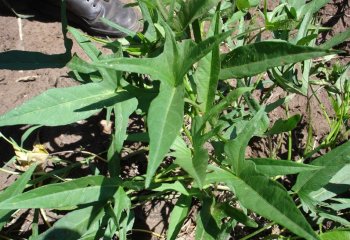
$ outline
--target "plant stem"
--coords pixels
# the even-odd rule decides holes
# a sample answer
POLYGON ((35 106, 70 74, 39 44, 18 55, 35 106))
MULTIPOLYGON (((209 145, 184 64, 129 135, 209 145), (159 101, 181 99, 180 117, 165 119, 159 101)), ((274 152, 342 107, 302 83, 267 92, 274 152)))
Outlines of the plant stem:
POLYGON ((163 6, 164 4, 159 0, 157 0, 155 1, 158 9, 162 15, 164 19, 168 19, 168 14, 164 6, 163 6))
POLYGON ((49 228, 52 227, 52 226, 48 220, 47 216, 44 209, 40 209, 40 213, 45 223, 49 228))
MULTIPOLYGON (((288 153, 287 160, 289 160, 289 162, 292 158, 292 131, 288 131, 288 153)), ((289 118, 289 110, 288 103, 286 103, 286 113, 288 120, 289 118)))
POLYGON ((249 239, 262 232, 269 228, 276 223, 274 222, 272 222, 268 224, 254 232, 240 239, 241 240, 245 240, 249 239))
POLYGON ((178 181, 181 180, 185 180, 192 179, 191 177, 187 176, 177 176, 175 177, 171 177, 159 179, 155 179, 154 182, 157 183, 172 182, 178 181))
POLYGON ((152 235, 161 239, 165 239, 165 237, 159 234, 148 230, 140 229, 132 229, 132 231, 141 232, 147 233, 152 235))
POLYGON ((175 4, 176 0, 172 0, 170 4, 168 17, 167 22, 171 25, 173 21, 174 14, 175 4))
POLYGON ((89 152, 89 151, 72 150, 68 150, 66 151, 62 151, 49 154, 52 155, 58 155, 68 153, 80 153, 84 154, 89 155, 100 160, 104 162, 108 162, 107 160, 101 157, 94 153, 89 152))
POLYGON ((8 173, 9 174, 18 175, 21 173, 11 171, 9 170, 3 169, 5 168, 0 168, 1 173, 2 172, 8 173))
POLYGON ((185 134, 187 138, 188 138, 191 143, 193 143, 192 138, 190 131, 186 128, 186 127, 184 124, 183 129, 185 134))
POLYGON ((195 20, 192 24, 192 28, 194 37, 196 43, 198 43, 202 42, 201 32, 200 28, 200 24, 198 20, 199 19, 195 20))

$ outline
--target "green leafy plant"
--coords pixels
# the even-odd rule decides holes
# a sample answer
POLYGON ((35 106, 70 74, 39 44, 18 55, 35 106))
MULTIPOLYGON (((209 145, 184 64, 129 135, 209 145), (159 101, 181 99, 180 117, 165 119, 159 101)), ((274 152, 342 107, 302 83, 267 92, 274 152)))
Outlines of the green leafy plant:
MULTIPOLYGON (((291 160, 292 143, 291 132, 301 120, 300 114, 277 120, 270 128, 269 112, 282 105, 286 106, 294 94, 307 95, 313 85, 321 86, 311 78, 326 70, 319 68, 315 70, 314 58, 323 58, 340 52, 329 49, 349 37, 349 31, 336 36, 319 48, 314 45, 320 29, 312 17, 327 1, 285 1, 271 12, 267 12, 266 3, 261 16, 266 26, 256 28, 246 24, 244 17, 250 8, 255 9, 259 1, 190 0, 186 1, 141 1, 137 2, 143 13, 145 28, 142 33, 125 32, 130 36, 120 41, 97 39, 112 51, 104 55, 92 42, 96 40, 71 27, 67 28, 90 60, 86 61, 75 54, 68 63, 72 75, 82 85, 60 89, 51 89, 0 117, 0 126, 23 124, 54 126, 66 125, 89 117, 106 108, 108 121, 114 121, 114 131, 106 156, 97 156, 91 153, 83 162, 63 167, 59 173, 68 173, 72 169, 88 163, 92 157, 105 157, 109 175, 97 174, 60 182, 51 181, 57 170, 29 180, 37 165, 31 166, 17 181, 0 194, 1 228, 16 209, 58 209, 71 211, 44 232, 33 234, 32 239, 46 239, 51 236, 60 239, 95 239, 100 237, 126 239, 129 232, 133 230, 134 216, 132 208, 144 200, 161 199, 174 192, 177 200, 170 216, 166 239, 176 239, 195 199, 199 202, 201 207, 196 217, 196 239, 226 239, 239 222, 247 227, 251 233, 242 239, 253 237, 274 224, 281 226, 281 239, 296 236, 305 239, 330 239, 335 236, 348 235, 348 231, 338 229, 324 233, 316 226, 327 218, 347 228, 350 222, 336 213, 349 207, 349 200, 338 196, 347 191, 349 183, 350 146, 348 142, 336 148, 339 132, 348 133, 349 91, 347 68, 329 73, 333 80, 326 83, 337 115, 331 124, 332 132, 320 148, 306 152, 298 162, 291 160), (289 135, 288 160, 246 157, 246 149, 253 137, 269 138, 283 134, 289 135), (148 152, 147 172, 131 178, 121 178, 122 150, 127 146, 126 142, 144 142, 148 152), (270 82, 269 92, 280 86, 287 97, 269 104, 253 97, 252 93, 266 81, 270 82), (142 118, 146 125, 144 132, 132 133, 128 131, 129 118, 132 114, 142 118), (295 174, 296 181, 289 190, 280 182, 281 176, 295 174), (316 151, 329 146, 333 149, 319 158, 311 158, 316 151), (253 217, 258 214, 269 222, 264 226, 253 217), (273 39, 263 40, 261 35, 266 32, 272 33, 273 39), (228 196, 224 202, 218 198, 218 192, 228 196), (295 72, 301 68, 301 78, 295 72), (146 194, 138 195, 142 190, 146 194)), ((26 154, 32 153, 19 147, 11 139, 6 140, 26 154)), ((50 154, 48 161, 58 161, 50 154)))

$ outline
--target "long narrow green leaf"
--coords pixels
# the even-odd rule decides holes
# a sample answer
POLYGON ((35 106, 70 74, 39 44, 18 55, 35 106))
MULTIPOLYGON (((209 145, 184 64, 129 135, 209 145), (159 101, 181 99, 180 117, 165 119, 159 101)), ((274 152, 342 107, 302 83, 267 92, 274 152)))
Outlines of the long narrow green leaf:
POLYGON ((159 95, 152 101, 149 111, 148 118, 148 125, 150 141, 150 147, 149 160, 146 177, 146 186, 150 186, 149 185, 153 176, 161 162, 169 150, 172 143, 173 143, 181 128, 184 114, 184 89, 182 84, 176 87, 171 86, 166 83, 161 83, 159 95))
POLYGON ((180 21, 183 28, 184 29, 195 20, 199 18, 203 15, 205 14, 219 2, 218 0, 188 0, 190 1, 186 1, 182 2, 182 7, 179 16, 180 21))
POLYGON ((310 193, 310 196, 317 201, 324 201, 334 197, 339 194, 341 194, 347 192, 350 188, 350 163, 349 163, 345 165, 331 178, 327 184, 318 190, 314 191, 310 193))
MULTIPOLYGON (((10 198, 18 195, 22 193, 31 177, 37 165, 33 165, 24 173, 12 184, 2 192, 0 194, 0 202, 5 201, 10 198)), ((12 210, 8 210, 0 209, 0 231, 9 219, 14 211, 12 210)))
POLYGON ((239 222, 240 222, 246 226, 256 228, 258 227, 258 224, 253 220, 246 215, 243 211, 233 207, 228 203, 224 203, 224 204, 219 205, 219 208, 223 210, 227 216, 234 219, 239 222))
POLYGON ((249 77, 265 71, 273 67, 281 66, 309 59, 337 53, 336 51, 332 51, 319 48, 315 48, 304 46, 300 46, 281 41, 263 41, 239 47, 235 49, 227 54, 223 55, 221 62, 221 68, 220 77, 221 79, 249 77))
POLYGON ((324 155, 311 162, 312 165, 325 167, 319 170, 309 173, 311 172, 300 173, 294 186, 293 187, 294 192, 302 192, 303 194, 307 194, 313 191, 317 191, 324 186, 329 183, 330 179, 338 173, 345 165, 350 163, 350 141, 336 148, 324 155))
POLYGON ((138 102, 136 98, 131 98, 131 99, 115 104, 114 108, 115 118, 115 133, 112 141, 111 146, 108 151, 109 170, 112 177, 118 176, 119 172, 120 165, 119 160, 120 160, 119 155, 123 147, 124 142, 127 137, 127 129, 129 122, 129 116, 137 109, 138 102))
POLYGON ((204 148, 204 141, 203 141, 201 136, 194 136, 196 137, 192 139, 198 138, 194 141, 194 147, 192 161, 191 159, 193 171, 195 173, 194 178, 200 189, 202 189, 204 184, 209 157, 208 150, 204 148))
POLYGON ((215 202, 213 199, 209 198, 205 198, 203 201, 201 210, 197 216, 196 226, 196 230, 195 239, 198 240, 215 240, 218 235, 219 235, 220 231, 220 229, 214 217, 215 206, 215 202))
MULTIPOLYGON (((142 1, 138 1, 138 3, 142 13, 144 23, 144 27, 145 25, 146 29, 144 29, 144 35, 149 42, 155 42, 157 39, 157 32, 153 22, 150 9, 149 10, 146 3, 142 1)), ((155 16, 157 13, 156 11, 152 11, 152 12, 155 16)))
POLYGON ((97 232, 100 226, 99 220, 103 217, 104 212, 103 210, 103 206, 92 206, 76 210, 71 212, 67 214, 62 218, 57 221, 53 226, 46 231, 32 240, 62 239, 78 239, 82 236, 88 231, 93 231, 97 232))
POLYGON ((170 215, 169 222, 169 227, 167 231, 167 239, 171 240, 175 240, 178 235, 190 209, 192 200, 192 198, 188 196, 182 195, 181 195, 178 200, 170 215))
POLYGON ((296 174, 301 172, 308 171, 313 171, 322 169, 324 167, 292 162, 294 161, 271 159, 260 158, 256 159, 248 159, 252 161, 253 161, 256 166, 257 171, 265 175, 272 177, 280 175, 296 174))
POLYGON ((127 230, 128 232, 127 226, 129 218, 131 205, 131 201, 130 199, 122 187, 119 187, 114 197, 114 212, 117 219, 117 224, 118 235, 119 239, 124 240, 128 239, 127 238, 127 230))
POLYGON ((348 39, 350 38, 350 28, 345 31, 337 34, 323 44, 319 46, 325 49, 329 49, 339 44, 343 43, 348 39))
POLYGON ((237 196, 243 206, 263 216, 280 224, 301 237, 312 240, 318 239, 315 233, 293 201, 284 187, 280 184, 263 175, 256 172, 253 164, 247 164, 245 169, 241 173, 239 178, 228 171, 211 166, 210 171, 207 176, 208 183, 221 182, 225 182, 237 196))
POLYGON ((171 147, 172 150, 175 150, 170 155, 176 158, 174 163, 178 165, 187 172, 191 176, 192 176, 195 180, 197 176, 197 172, 195 167, 193 164, 191 150, 187 147, 185 141, 178 136, 171 147))
POLYGON ((70 207, 82 204, 97 202, 104 202, 113 196, 121 182, 117 179, 111 179, 100 176, 91 176, 89 177, 85 177, 67 182, 47 185, 10 198, 0 203, 0 209, 10 209, 33 208, 61 208, 70 207))
MULTIPOLYGON (((68 27, 68 29, 72 34, 80 46, 92 61, 99 61, 100 57, 102 57, 103 56, 100 50, 97 49, 91 42, 89 38, 84 35, 78 30, 74 28, 70 27, 68 27)), ((119 73, 114 70, 103 68, 97 68, 100 73, 104 81, 112 88, 117 88, 120 81, 121 76, 120 73, 119 73)))
POLYGON ((302 18, 307 12, 311 12, 313 14, 315 13, 330 1, 331 0, 315 0, 308 2, 309 3, 303 5, 299 8, 297 9, 298 17, 298 18, 302 18))
MULTIPOLYGON (((246 163, 245 158, 245 150, 248 144, 250 139, 253 137, 257 130, 259 130, 258 127, 257 127, 261 120, 265 115, 266 114, 263 108, 262 108, 245 126, 245 130, 240 133, 235 139, 228 141, 225 145, 225 153, 227 154, 228 158, 227 160, 232 167, 235 173, 239 176, 241 171, 244 169, 246 163)), ((265 130, 268 127, 266 126, 265 130)))
POLYGON ((132 98, 127 92, 115 93, 114 89, 106 88, 103 84, 95 83, 59 89, 51 89, 7 113, 0 117, 0 126, 23 124, 37 124, 49 126, 57 126, 72 123, 86 118, 98 112, 105 107, 111 106, 119 102, 132 98))
MULTIPOLYGON (((194 76, 196 82, 198 95, 197 96, 197 100, 200 104, 202 112, 206 112, 212 107, 214 100, 218 82, 219 78, 220 67, 219 52, 219 46, 215 46, 210 54, 204 57, 198 62, 198 66, 194 76)), ((216 14, 213 19, 211 26, 208 33, 208 36, 212 36, 218 34, 220 22, 219 14, 216 14)))
POLYGON ((102 54, 101 51, 96 48, 87 37, 83 35, 80 31, 72 27, 67 27, 68 31, 72 34, 77 41, 79 45, 84 51, 85 54, 92 60, 97 60, 100 55, 102 54))

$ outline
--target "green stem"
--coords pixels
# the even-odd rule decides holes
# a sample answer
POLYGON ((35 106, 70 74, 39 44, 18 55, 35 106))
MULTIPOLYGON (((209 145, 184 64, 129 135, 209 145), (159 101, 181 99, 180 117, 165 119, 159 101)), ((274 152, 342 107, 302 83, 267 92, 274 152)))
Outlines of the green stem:
POLYGON ((66 0, 61 0, 61 14, 62 24, 61 24, 63 36, 64 38, 64 44, 66 52, 65 53, 66 57, 67 57, 70 59, 72 55, 71 52, 73 44, 73 42, 71 39, 67 37, 68 30, 67 28, 68 24, 66 10, 66 0))
POLYGON ((183 129, 186 136, 189 140, 192 144, 193 142, 193 140, 190 132, 186 127, 184 124, 183 129))
POLYGON ((201 32, 200 25, 200 24, 198 20, 199 19, 195 20, 192 24, 192 28, 194 36, 195 42, 198 43, 202 42, 201 32))
MULTIPOLYGON (((289 162, 292 158, 292 131, 288 131, 288 153, 287 160, 289 160, 289 162)), ((289 110, 288 103, 286 103, 286 113, 288 119, 289 117, 289 110)))
POLYGON ((115 225, 118 226, 119 229, 119 221, 110 202, 107 205, 107 212, 111 217, 115 225))
POLYGON ((156 179, 155 178, 154 183, 158 183, 173 182, 181 180, 187 180, 192 179, 191 177, 184 175, 186 176, 167 177, 169 178, 156 179))
POLYGON ((174 15, 175 4, 176 0, 172 0, 170 4, 169 11, 169 13, 167 21, 170 25, 172 24, 174 15))
POLYGON ((254 232, 240 239, 241 240, 246 240, 251 238, 260 233, 264 231, 276 223, 274 222, 272 222, 268 224, 254 232))
POLYGON ((162 2, 163 1, 158 0, 154 1, 156 2, 157 7, 164 19, 168 19, 168 14, 165 7, 164 6, 162 2))
POLYGON ((36 238, 39 234, 38 222, 39 220, 39 209, 34 209, 34 215, 32 225, 32 233, 31 237, 36 238))

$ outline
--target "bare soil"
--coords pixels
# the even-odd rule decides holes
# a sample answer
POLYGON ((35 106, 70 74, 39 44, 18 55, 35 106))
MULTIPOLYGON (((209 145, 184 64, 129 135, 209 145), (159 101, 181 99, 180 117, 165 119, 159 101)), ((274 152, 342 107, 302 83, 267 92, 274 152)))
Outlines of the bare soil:
MULTIPOLYGON (((51 21, 38 16, 27 19, 19 19, 0 2, 0 53, 12 50, 32 51, 48 54, 59 54, 65 51, 60 23, 51 21)), ((48 89, 66 87, 76 84, 67 74, 68 68, 42 69, 26 71, 0 69, 0 116, 8 111, 48 89)), ((42 128, 34 133, 32 137, 27 141, 25 146, 30 149, 34 142, 39 142, 47 147, 50 152, 80 149, 82 147, 86 150, 97 154, 103 151, 108 147, 109 135, 102 131, 101 120, 103 116, 99 115, 91 118, 84 122, 56 128, 42 128)), ((349 28, 350 22, 349 1, 332 0, 325 8, 320 11, 320 20, 323 25, 332 28, 328 31, 325 31, 319 40, 320 44, 335 34, 349 28)), ((167 224, 167 218, 172 206, 171 202, 149 203, 137 207, 137 215, 138 228, 150 230, 163 235, 167 224)), ((330 131, 316 98, 311 99, 311 117, 314 136, 316 140, 315 145, 319 144, 323 137, 330 131)), ((23 235, 30 230, 30 221, 33 215, 29 213, 21 213, 18 218, 21 219, 22 226, 6 228, 2 233, 8 236, 16 237, 16 234, 23 235)), ((304 117, 295 133, 295 158, 299 155, 296 150, 305 148, 306 123, 311 120, 304 117)), ((298 96, 291 101, 289 108, 292 114, 301 114, 306 117, 306 97, 298 96)), ((12 127, 0 127, 0 132, 20 143, 20 137, 28 126, 14 126, 12 127)), ((13 156, 14 152, 10 145, 0 138, 0 163, 2 167, 13 156)), ((265 156, 269 154, 268 143, 259 141, 253 143, 250 147, 249 154, 257 156, 265 156)), ((193 239, 193 222, 189 218, 183 231, 181 239, 193 239)), ((337 48, 347 51, 339 60, 345 64, 349 61, 350 42, 346 41, 337 48)), ((14 178, 7 174, 0 172, 0 190, 10 184, 14 178)), ((270 117, 273 121, 286 116, 285 109, 279 108, 272 112, 270 117)), ((319 91, 319 97, 330 114, 332 108, 325 92, 319 91)), ((270 97, 269 101, 273 102, 282 96, 278 91, 270 97)), ((85 55, 74 42, 73 51, 81 56, 85 55)), ((137 236, 135 231, 134 239, 151 239, 153 236, 137 236)), ((286 148, 281 148, 279 153, 282 157, 286 152, 286 148)), ((54 221, 58 216, 51 214, 50 220, 54 221)), ((35 13, 29 9, 28 13, 35 13)))

